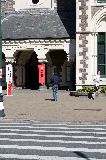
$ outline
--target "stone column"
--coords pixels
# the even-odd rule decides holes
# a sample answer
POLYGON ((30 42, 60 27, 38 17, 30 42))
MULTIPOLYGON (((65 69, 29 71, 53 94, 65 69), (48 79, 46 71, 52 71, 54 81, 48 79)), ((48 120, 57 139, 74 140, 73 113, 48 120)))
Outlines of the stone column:
POLYGON ((89 53, 88 55, 89 50, 88 46, 89 42, 88 43, 89 39, 90 31, 89 32, 90 27, 89 29, 90 16, 89 18, 90 12, 90 1, 88 0, 76 0, 76 89, 82 88, 82 86, 86 85, 88 83, 88 79, 89 65, 88 67, 89 53))
MULTIPOLYGON (((12 68, 13 66, 13 62, 15 62, 14 55, 15 50, 11 49, 12 48, 7 49, 6 50, 4 46, 2 49, 2 50, 5 55, 6 63, 8 64, 12 64, 12 68)), ((13 79, 12 82, 13 84, 13 79)))
POLYGON ((11 63, 9 62, 13 63, 14 61, 14 51, 10 49, 4 49, 2 50, 5 55, 6 60, 7 64, 8 62, 11 63))
MULTIPOLYGON (((34 51, 35 51, 37 55, 38 61, 40 64, 46 64, 47 62, 46 56, 47 50, 42 47, 41 45, 40 48, 35 48, 34 51)), ((45 85, 43 86, 39 86, 39 90, 47 90, 47 86, 45 85)), ((46 76, 46 75, 45 74, 45 76, 46 76)))

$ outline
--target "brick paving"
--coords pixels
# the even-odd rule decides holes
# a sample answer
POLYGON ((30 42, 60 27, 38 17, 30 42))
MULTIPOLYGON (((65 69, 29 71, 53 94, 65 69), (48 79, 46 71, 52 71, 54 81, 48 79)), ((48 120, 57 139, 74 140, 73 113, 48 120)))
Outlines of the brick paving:
POLYGON ((59 91, 59 101, 56 102, 51 100, 52 95, 51 90, 44 91, 40 91, 21 89, 14 89, 13 92, 13 96, 4 96, 4 103, 3 101, 6 117, 2 118, 0 118, 0 121, 5 121, 12 120, 17 121, 17 120, 21 121, 25 120, 27 121, 31 120, 34 121, 53 122, 59 122, 86 123, 93 123, 91 122, 98 123, 102 123, 106 122, 106 96, 103 96, 99 95, 95 100, 91 100, 86 97, 77 97, 71 96, 69 95, 69 91, 59 91))

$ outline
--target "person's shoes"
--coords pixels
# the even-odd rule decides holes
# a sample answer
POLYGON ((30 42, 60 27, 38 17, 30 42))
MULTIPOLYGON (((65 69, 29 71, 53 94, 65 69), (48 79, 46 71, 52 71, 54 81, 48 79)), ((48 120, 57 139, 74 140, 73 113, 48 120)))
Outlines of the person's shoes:
POLYGON ((99 93, 96 93, 96 96, 99 96, 99 93))
POLYGON ((92 98, 94 101, 95 97, 95 93, 96 92, 92 93, 92 98))

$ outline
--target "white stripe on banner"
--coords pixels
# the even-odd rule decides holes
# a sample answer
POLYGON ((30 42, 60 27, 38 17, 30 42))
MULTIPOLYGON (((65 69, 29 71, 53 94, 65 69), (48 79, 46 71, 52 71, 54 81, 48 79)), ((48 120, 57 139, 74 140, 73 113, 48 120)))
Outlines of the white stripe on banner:
MULTIPOLYGON (((51 156, 46 156, 32 155, 24 155, 10 154, 0 154, 0 157, 3 158, 14 159, 12 158, 16 159, 20 159, 31 160, 35 160, 33 159, 38 160, 84 160, 84 158, 72 157, 65 157, 51 156)), ((96 158, 90 158, 90 160, 96 160, 94 159, 96 158)), ((97 160, 99 160, 101 160, 100 159, 96 159, 97 160)), ((102 160, 106 160, 105 159, 101 159, 102 160)))
POLYGON ((4 138, 0 138, 0 141, 6 141, 19 142, 35 142, 48 143, 56 143, 69 144, 95 144, 102 145, 106 144, 106 142, 96 142, 82 141, 68 141, 64 140, 66 141, 62 140, 46 140, 32 139, 16 139, 4 138))
POLYGON ((50 151, 65 151, 72 152, 70 151, 74 152, 77 151, 82 152, 86 152, 95 153, 93 152, 101 153, 105 153, 106 155, 106 149, 95 149, 81 148, 72 148, 58 147, 50 147, 36 146, 25 146, 11 145, 0 145, 0 148, 5 149, 11 149, 9 148, 13 149, 24 150, 24 149, 29 150, 35 150, 50 151))
POLYGON ((20 136, 24 136, 25 137, 29 136, 34 137, 34 136, 39 137, 45 137, 58 138, 63 138, 61 137, 65 138, 63 137, 70 138, 91 138, 95 139, 93 138, 100 139, 104 139, 105 141, 106 137, 101 137, 87 136, 79 136, 75 135, 77 136, 65 135, 46 135, 32 134, 25 134, 11 133, 0 133, 0 135, 9 136, 13 136, 11 135, 17 136, 15 135, 20 136))
POLYGON ((0 129, 0 130, 11 131, 15 131, 13 132, 17 131, 21 131, 26 132, 31 131, 32 132, 36 132, 45 133, 43 132, 50 133, 59 133, 57 132, 64 133, 80 133, 78 134, 83 133, 96 134, 106 134, 106 132, 96 132, 92 131, 92 132, 78 131, 64 131, 66 130, 62 131, 55 131, 41 130, 29 130, 15 129, 0 129))

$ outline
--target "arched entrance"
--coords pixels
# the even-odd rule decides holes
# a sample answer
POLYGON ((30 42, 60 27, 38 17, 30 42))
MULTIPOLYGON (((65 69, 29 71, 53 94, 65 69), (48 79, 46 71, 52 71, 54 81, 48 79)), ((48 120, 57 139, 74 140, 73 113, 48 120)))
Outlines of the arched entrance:
POLYGON ((15 72, 14 74, 17 78, 17 87, 20 87, 28 89, 37 89, 39 88, 38 77, 38 62, 37 55, 34 51, 28 50, 22 50, 24 51, 19 51, 16 53, 15 54, 15 59, 16 61, 14 70, 15 72))
POLYGON ((2 85, 3 89, 6 89, 6 85, 7 87, 6 82, 6 62, 5 55, 2 51, 2 85))
POLYGON ((35 52, 34 51, 31 55, 30 59, 28 61, 25 65, 25 87, 31 89, 38 89, 39 88, 38 77, 38 61, 37 56, 35 52))
POLYGON ((55 72, 56 72, 60 75, 61 75, 62 69, 62 67, 64 63, 67 58, 67 55, 65 51, 63 50, 53 50, 55 51, 51 51, 49 54, 52 62, 52 65, 55 66, 54 71, 55 72))
POLYGON ((48 52, 47 55, 48 64, 47 65, 48 69, 47 67, 48 82, 49 80, 51 75, 55 72, 57 72, 61 79, 61 83, 60 84, 59 89, 65 89, 69 88, 69 85, 70 81, 69 83, 70 73, 70 65, 67 59, 67 53, 63 50, 52 50, 48 52), (68 71, 66 75, 66 73, 67 65, 69 68, 69 73, 68 71), (68 80, 67 78, 68 76, 68 80))

